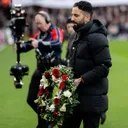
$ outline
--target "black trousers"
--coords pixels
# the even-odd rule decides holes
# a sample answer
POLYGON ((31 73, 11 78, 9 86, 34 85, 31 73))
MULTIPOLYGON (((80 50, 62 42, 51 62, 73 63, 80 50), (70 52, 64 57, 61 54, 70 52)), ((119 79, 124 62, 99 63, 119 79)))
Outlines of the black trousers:
POLYGON ((96 113, 88 112, 82 112, 74 111, 73 116, 72 114, 69 118, 64 121, 62 128, 80 128, 80 125, 83 120, 83 128, 99 128, 100 114, 96 113))
POLYGON ((37 106, 34 102, 35 99, 37 99, 37 94, 39 90, 40 81, 42 77, 42 74, 40 70, 36 69, 32 76, 31 81, 29 87, 27 99, 27 102, 33 110, 37 113, 38 119, 38 124, 37 128, 48 128, 47 122, 41 118, 38 112, 37 107, 37 106))

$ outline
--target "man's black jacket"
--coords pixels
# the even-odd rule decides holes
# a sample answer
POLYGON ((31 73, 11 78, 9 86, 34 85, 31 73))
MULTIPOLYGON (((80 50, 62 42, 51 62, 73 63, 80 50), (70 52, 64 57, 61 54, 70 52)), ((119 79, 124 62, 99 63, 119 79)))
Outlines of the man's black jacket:
POLYGON ((76 38, 73 44, 72 50, 71 61, 70 59, 71 67, 72 67, 75 74, 75 78, 77 78, 81 77, 83 81, 78 86, 77 91, 79 95, 80 101, 79 109, 82 111, 89 112, 96 112, 100 113, 107 110, 108 108, 108 99, 107 95, 108 91, 108 81, 107 77, 109 72, 109 68, 111 67, 112 63, 111 64, 111 59, 107 37, 107 32, 105 28, 101 23, 100 21, 96 20, 90 21, 90 22, 75 29, 76 33, 77 33, 76 38))

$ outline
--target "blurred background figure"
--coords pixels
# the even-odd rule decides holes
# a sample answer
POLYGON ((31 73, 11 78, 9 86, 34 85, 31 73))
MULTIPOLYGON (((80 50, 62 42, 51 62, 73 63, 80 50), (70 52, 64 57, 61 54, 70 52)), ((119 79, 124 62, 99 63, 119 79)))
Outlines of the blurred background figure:
POLYGON ((66 30, 68 34, 68 42, 66 56, 66 60, 68 61, 70 57, 71 51, 72 46, 74 37, 75 36, 75 32, 73 28, 74 24, 74 23, 71 19, 71 18, 70 16, 67 20, 66 25, 66 30))
POLYGON ((6 21, 6 19, 2 11, 0 11, 0 49, 3 49, 8 43, 10 45, 14 43, 14 41, 11 30, 10 29, 7 25, 5 21, 6 21))

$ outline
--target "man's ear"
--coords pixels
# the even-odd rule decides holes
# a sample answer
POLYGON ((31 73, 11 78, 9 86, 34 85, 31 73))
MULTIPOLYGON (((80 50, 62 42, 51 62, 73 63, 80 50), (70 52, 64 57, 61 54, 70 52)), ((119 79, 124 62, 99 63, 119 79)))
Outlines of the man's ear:
POLYGON ((88 13, 87 17, 89 20, 90 22, 91 18, 91 15, 89 14, 88 13))
POLYGON ((85 17, 84 21, 85 19, 85 23, 89 22, 91 19, 91 15, 90 14, 86 14, 85 17))

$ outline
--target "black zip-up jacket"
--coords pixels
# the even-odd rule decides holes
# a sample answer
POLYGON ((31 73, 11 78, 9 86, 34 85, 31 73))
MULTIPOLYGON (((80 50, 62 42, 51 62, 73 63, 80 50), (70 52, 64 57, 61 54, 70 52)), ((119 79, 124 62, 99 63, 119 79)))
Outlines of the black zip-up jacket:
POLYGON ((108 81, 107 77, 109 72, 109 68, 110 68, 112 64, 111 62, 111 58, 109 50, 109 46, 107 38, 107 33, 106 28, 102 25, 100 21, 96 20, 91 20, 91 21, 84 25, 75 29, 77 34, 76 37, 75 41, 73 42, 72 53, 71 57, 70 64, 73 69, 75 76, 73 77, 77 78, 81 77, 83 81, 78 86, 77 91, 79 95, 80 101, 81 102, 79 106, 82 111, 87 111, 102 112, 107 110, 108 108, 108 99, 107 95, 108 91, 108 81))

